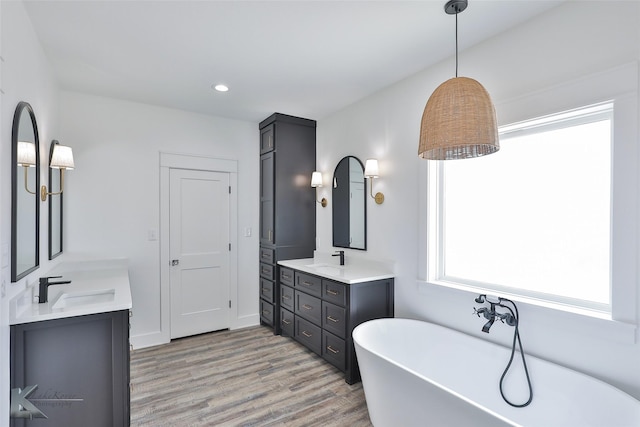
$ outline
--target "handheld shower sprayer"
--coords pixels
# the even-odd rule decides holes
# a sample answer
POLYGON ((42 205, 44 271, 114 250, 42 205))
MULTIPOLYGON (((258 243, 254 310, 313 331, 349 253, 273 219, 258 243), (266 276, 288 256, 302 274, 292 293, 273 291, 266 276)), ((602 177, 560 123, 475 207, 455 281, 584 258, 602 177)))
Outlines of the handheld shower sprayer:
POLYGON ((486 296, 485 294, 480 294, 479 296, 475 298, 475 302, 480 304, 485 302, 486 296))
POLYGON ((495 320, 497 319, 510 326, 514 326, 514 332, 510 359, 500 379, 499 386, 501 394, 506 403, 514 407, 521 408, 530 404, 533 398, 533 391, 527 365, 526 366, 525 356, 520 337, 519 330, 519 315, 517 306, 514 302, 506 298, 498 297, 497 302, 489 300, 486 294, 480 294, 474 300, 477 304, 489 303, 491 308, 483 307, 478 309, 474 307, 474 312, 479 318, 482 314, 488 321, 482 328, 483 332, 488 333, 495 320), (515 354, 516 348, 516 344, 519 346, 524 370, 529 390, 529 397, 527 401, 521 404, 517 404, 512 402, 504 395, 503 384, 506 375, 512 364, 515 354), (503 313, 495 312, 497 306, 505 309, 509 312, 503 313), (511 306, 503 304, 509 303, 511 306))

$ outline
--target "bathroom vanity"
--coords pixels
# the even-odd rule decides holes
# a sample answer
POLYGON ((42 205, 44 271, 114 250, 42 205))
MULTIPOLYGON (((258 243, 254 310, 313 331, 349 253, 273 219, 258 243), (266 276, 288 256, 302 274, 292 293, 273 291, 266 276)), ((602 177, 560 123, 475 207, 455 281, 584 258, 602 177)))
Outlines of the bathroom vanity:
POLYGON ((282 335, 291 337, 305 346, 345 373, 345 381, 351 385, 361 380, 351 333, 357 325, 374 318, 394 317, 394 282, 392 270, 373 263, 354 263, 341 266, 334 262, 324 262, 316 258, 279 261, 278 290, 280 309, 277 318, 282 335))
POLYGON ((35 297, 38 292, 37 285, 25 290, 10 302, 11 368, 11 426, 45 425, 50 426, 128 426, 130 421, 129 366, 129 318, 131 298, 126 260, 114 260, 63 264, 47 275, 63 276, 64 280, 72 280, 69 284, 50 286, 48 303, 39 304, 35 297), (29 403, 48 418, 29 419, 29 403), (19 405, 27 399, 27 411, 20 411, 19 405), (38 387, 29 393, 31 386, 38 387))

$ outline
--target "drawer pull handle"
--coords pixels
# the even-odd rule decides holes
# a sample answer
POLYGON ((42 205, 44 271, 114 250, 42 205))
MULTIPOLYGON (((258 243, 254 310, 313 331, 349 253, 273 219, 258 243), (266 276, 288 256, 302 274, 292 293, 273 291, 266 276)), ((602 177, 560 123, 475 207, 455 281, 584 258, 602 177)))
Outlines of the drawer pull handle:
POLYGON ((270 255, 267 253, 263 253, 262 256, 262 258, 270 258, 270 255))
POLYGON ((270 274, 270 270, 266 269, 262 269, 262 273, 265 274, 270 274))
POLYGON ((270 292, 271 292, 271 289, 269 288, 263 287, 262 289, 263 293, 270 292))
POLYGON ((284 274, 282 274, 282 278, 286 280, 290 280, 291 278, 291 276, 284 274))
POLYGON ((303 304, 305 305, 302 305, 302 309, 303 308, 307 310, 312 310, 313 308, 313 307, 307 304, 303 304))
POLYGON ((327 319, 332 322, 337 323, 339 322, 339 319, 334 318, 331 316, 327 316, 327 319))
POLYGON ((327 293, 334 296, 338 296, 339 294, 339 292, 331 290, 332 289, 327 289, 327 293))
POLYGON ((307 286, 314 286, 314 284, 312 282, 304 281, 301 283, 307 286))
POLYGON ((292 323, 290 321, 286 319, 282 319, 282 323, 286 325, 288 325, 292 323))
POLYGON ((262 312, 263 315, 270 315, 271 313, 270 311, 264 310, 262 312))
POLYGON ((282 299, 284 300, 288 300, 292 298, 291 297, 287 295, 282 295, 282 299))
POLYGON ((312 334, 307 332, 308 331, 302 331, 301 334, 304 335, 304 336, 309 338, 312 337, 312 334))
POLYGON ((327 345, 327 350, 334 354, 337 354, 341 351, 334 349, 329 345, 328 347, 327 345))

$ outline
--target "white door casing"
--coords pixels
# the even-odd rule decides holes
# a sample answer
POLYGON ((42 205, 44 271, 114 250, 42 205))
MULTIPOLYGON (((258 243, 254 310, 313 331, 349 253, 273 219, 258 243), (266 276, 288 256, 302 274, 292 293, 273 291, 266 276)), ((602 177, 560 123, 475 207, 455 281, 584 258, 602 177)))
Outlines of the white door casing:
POLYGON ((229 279, 229 299, 231 303, 229 324, 230 329, 237 327, 238 323, 238 241, 238 161, 231 159, 223 159, 198 155, 164 152, 159 152, 160 192, 160 213, 159 217, 160 227, 159 243, 160 277, 159 295, 156 296, 160 305, 160 328, 147 333, 137 335, 131 339, 135 348, 141 348, 170 342, 171 338, 171 289, 170 285, 171 267, 171 258, 169 241, 170 231, 169 223, 170 203, 169 199, 170 179, 170 169, 204 170, 229 173, 231 190, 230 203, 230 241, 231 245, 229 279))

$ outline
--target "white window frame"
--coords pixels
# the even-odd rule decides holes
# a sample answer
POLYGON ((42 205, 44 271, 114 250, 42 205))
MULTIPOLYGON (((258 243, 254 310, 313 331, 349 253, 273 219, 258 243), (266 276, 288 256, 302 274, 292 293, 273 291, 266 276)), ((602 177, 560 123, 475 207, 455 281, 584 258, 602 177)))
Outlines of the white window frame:
MULTIPOLYGON (((638 170, 640 166, 638 127, 638 63, 632 63, 601 73, 496 104, 500 124, 514 123, 608 101, 614 101, 612 169, 611 264, 611 309, 610 313, 576 307, 568 304, 545 301, 529 296, 485 289, 483 293, 505 296, 525 304, 542 319, 569 317, 578 321, 561 323, 558 327, 576 328, 576 325, 588 326, 591 333, 620 342, 635 342, 636 330, 638 273, 636 269, 638 260, 638 225, 640 221, 638 214, 638 170)), ((422 161, 420 172, 421 197, 419 207, 422 220, 419 231, 418 266, 418 285, 420 293, 432 295, 434 291, 447 293, 463 291, 472 294, 477 294, 481 288, 438 280, 437 271, 428 266, 436 265, 438 246, 438 207, 434 204, 433 187, 428 184, 438 180, 438 161, 422 161)))
MULTIPOLYGON (((434 282, 456 285, 477 289, 479 293, 498 293, 537 299, 553 304, 562 304, 578 310, 593 310, 598 315, 611 315, 611 303, 606 304, 587 301, 577 298, 565 297, 555 294, 545 294, 531 290, 521 289, 515 286, 501 285, 448 275, 445 268, 446 262, 445 248, 446 238, 443 227, 438 226, 444 218, 445 210, 445 180, 445 168, 451 163, 445 162, 437 162, 430 166, 435 170, 436 179, 432 183, 434 201, 430 204, 438 211, 429 218, 435 218, 437 231, 436 240, 436 249, 428 262, 433 262, 428 269, 433 273, 431 277, 434 282)), ((609 120, 613 128, 614 102, 606 102, 600 104, 583 107, 575 110, 558 113, 506 126, 500 127, 499 133, 502 144, 502 138, 534 135, 540 133, 605 120, 609 120)), ((610 276, 607 285, 610 300, 611 288, 611 281, 610 276)), ((613 152, 613 139, 610 146, 613 152)))

